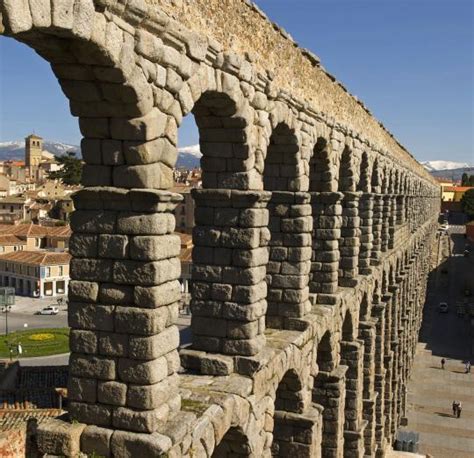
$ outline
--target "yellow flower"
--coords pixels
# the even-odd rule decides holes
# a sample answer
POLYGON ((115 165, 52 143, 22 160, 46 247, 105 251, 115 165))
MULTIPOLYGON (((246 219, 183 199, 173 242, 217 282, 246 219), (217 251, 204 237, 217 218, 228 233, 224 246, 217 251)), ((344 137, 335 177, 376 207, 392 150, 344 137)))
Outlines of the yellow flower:
POLYGON ((36 334, 31 334, 33 335, 29 336, 29 340, 38 341, 40 341, 51 340, 55 338, 54 334, 48 333, 38 333, 36 334))

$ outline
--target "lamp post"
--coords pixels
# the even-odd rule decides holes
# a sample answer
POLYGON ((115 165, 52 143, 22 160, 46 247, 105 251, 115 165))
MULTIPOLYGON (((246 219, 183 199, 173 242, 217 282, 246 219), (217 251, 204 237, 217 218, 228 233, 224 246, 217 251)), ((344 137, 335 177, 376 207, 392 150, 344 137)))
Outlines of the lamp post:
POLYGON ((0 287, 0 306, 2 306, 2 310, 5 314, 5 333, 7 336, 9 331, 8 328, 8 314, 15 302, 15 289, 12 287, 0 287))

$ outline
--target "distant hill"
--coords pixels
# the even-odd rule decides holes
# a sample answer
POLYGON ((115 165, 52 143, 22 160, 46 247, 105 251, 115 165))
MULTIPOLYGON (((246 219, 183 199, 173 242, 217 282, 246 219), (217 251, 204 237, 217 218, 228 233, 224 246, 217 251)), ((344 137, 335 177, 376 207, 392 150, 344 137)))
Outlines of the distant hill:
POLYGON ((431 174, 436 177, 449 179, 455 181, 461 180, 463 174, 466 173, 469 175, 474 175, 474 167, 466 167, 462 168, 454 169, 440 170, 430 171, 431 174))
POLYGON ((428 171, 433 172, 441 171, 446 170, 456 170, 464 168, 472 168, 473 166, 472 164, 460 162, 450 161, 434 160, 436 161, 426 161, 421 163, 428 171))
MULTIPOLYGON (((200 161, 201 155, 199 145, 191 145, 193 146, 182 147, 178 149, 178 156, 177 167, 181 167, 189 169, 200 167, 200 161)), ((0 160, 24 160, 24 141, 8 141, 6 142, 0 142, 0 160)), ((47 140, 43 140, 43 149, 55 155, 61 155, 66 153, 72 151, 81 157, 80 147, 76 145, 71 145, 59 142, 47 140)))

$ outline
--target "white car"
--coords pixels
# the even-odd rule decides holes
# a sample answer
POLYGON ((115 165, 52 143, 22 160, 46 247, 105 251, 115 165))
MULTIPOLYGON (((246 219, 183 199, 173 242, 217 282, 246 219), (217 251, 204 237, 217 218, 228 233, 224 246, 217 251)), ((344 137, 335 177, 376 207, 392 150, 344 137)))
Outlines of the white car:
POLYGON ((59 308, 55 306, 48 306, 46 307, 45 307, 41 310, 38 313, 38 314, 43 315, 54 315, 58 314, 59 310, 59 308))
POLYGON ((448 304, 445 302, 441 302, 438 308, 440 313, 448 313, 448 304))

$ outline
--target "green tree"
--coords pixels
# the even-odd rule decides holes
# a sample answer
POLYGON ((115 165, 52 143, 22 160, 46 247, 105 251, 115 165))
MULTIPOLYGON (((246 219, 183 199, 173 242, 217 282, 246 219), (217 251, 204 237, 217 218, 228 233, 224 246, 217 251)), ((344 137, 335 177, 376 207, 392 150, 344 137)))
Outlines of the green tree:
POLYGON ((463 173, 462 176, 461 182, 461 186, 467 186, 468 180, 469 180, 468 175, 467 173, 463 173))
POLYGON ((461 207, 463 211, 471 220, 474 219, 474 189, 469 189, 471 190, 466 191, 462 197, 461 202, 461 207))
POLYGON ((61 180, 64 184, 71 185, 76 185, 80 184, 82 174, 82 170, 83 166, 82 161, 78 158, 74 152, 69 152, 65 154, 60 156, 54 156, 59 165, 63 165, 60 170, 51 172, 47 175, 51 179, 57 179, 61 180))
POLYGON ((474 175, 470 175, 469 178, 468 182, 468 186, 474 186, 474 175))

